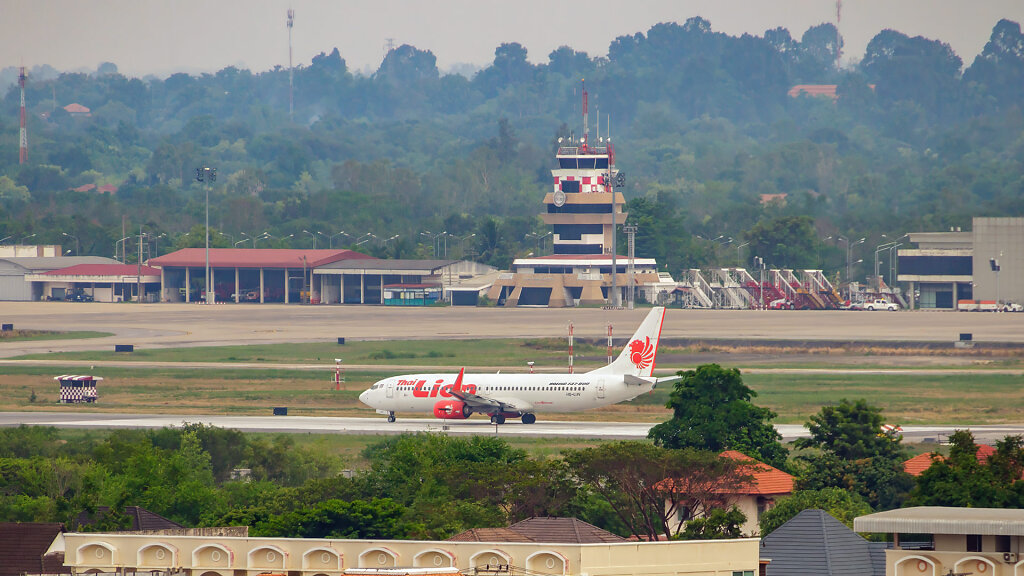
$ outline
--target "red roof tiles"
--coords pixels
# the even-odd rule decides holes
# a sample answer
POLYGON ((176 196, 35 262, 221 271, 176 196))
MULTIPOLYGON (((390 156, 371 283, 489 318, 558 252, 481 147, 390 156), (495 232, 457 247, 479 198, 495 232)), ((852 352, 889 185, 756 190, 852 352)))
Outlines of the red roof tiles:
MULTIPOLYGON (((365 259, 377 259, 371 256, 350 250, 338 249, 267 249, 211 248, 209 252, 210 266, 224 268, 291 268, 314 267, 342 260, 365 259)), ((205 267, 205 248, 186 248, 150 260, 149 264, 160 267, 205 267)))
POLYGON ((837 85, 832 84, 826 85, 795 85, 786 93, 791 97, 797 97, 801 95, 814 96, 821 96, 828 97, 834 100, 837 99, 837 85))
MULTIPOLYGON (((905 471, 912 476, 919 476, 935 462, 940 461, 944 461, 945 457, 936 453, 923 453, 904 461, 903 466, 905 471)), ((988 445, 981 444, 977 446, 976 457, 979 463, 984 464, 996 451, 995 447, 988 445)))
POLYGON ((794 477, 767 464, 762 463, 737 451, 729 450, 721 452, 720 456, 741 462, 739 469, 740 474, 752 476, 752 480, 738 489, 730 490, 730 492, 754 495, 772 495, 791 494, 794 489, 794 477))

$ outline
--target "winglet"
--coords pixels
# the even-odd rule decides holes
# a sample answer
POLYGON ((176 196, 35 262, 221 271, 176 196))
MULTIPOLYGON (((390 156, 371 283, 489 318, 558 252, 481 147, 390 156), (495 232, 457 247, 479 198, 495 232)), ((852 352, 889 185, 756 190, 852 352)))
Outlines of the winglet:
POLYGON ((456 380, 451 389, 452 392, 462 392, 462 383, 464 375, 465 367, 461 368, 456 380))

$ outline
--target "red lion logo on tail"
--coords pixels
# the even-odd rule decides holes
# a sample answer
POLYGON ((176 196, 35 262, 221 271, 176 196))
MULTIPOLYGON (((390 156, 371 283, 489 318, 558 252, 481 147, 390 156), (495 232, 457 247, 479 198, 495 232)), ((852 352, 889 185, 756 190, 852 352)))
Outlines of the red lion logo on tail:
POLYGON ((654 348, 650 341, 649 335, 644 341, 638 340, 633 340, 630 344, 630 359, 637 369, 643 370, 652 364, 654 353, 654 348))

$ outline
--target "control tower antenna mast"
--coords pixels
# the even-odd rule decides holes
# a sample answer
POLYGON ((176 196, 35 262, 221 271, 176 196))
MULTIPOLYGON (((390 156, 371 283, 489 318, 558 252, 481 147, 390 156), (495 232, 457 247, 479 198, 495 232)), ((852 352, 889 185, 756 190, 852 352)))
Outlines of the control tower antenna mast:
POLYGON ((19 164, 26 164, 28 159, 27 157, 28 147, 26 116, 25 85, 27 77, 24 66, 21 66, 19 75, 20 97, 20 124, 19 147, 19 164))
POLYGON ((289 42, 289 118, 291 119, 293 115, 294 100, 293 99, 293 87, 292 38, 292 30, 294 22, 294 17, 295 13, 294 9, 290 8, 287 11, 288 44, 289 42))
POLYGON ((589 143, 588 112, 588 94, 585 87, 585 79, 581 79, 582 87, 582 100, 583 122, 583 149, 585 152, 589 143))

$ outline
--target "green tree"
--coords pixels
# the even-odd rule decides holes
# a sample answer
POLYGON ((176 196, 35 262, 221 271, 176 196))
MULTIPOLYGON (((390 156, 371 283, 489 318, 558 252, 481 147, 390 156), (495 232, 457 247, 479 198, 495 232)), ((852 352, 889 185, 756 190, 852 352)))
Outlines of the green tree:
POLYGON ((801 467, 797 487, 802 490, 815 490, 831 487, 836 487, 855 491, 875 509, 899 508, 913 484, 911 477, 903 470, 902 463, 907 456, 901 444, 902 436, 894 432, 882 432, 884 420, 880 409, 861 399, 853 402, 844 399, 836 406, 825 406, 806 424, 811 437, 798 439, 795 444, 798 448, 816 450, 796 457, 801 467))
POLYGON ((727 449, 736 450, 777 468, 786 468, 788 452, 780 442, 781 436, 769 422, 777 415, 769 409, 754 405, 750 400, 758 394, 743 383, 739 369, 725 369, 716 364, 708 364, 686 372, 679 372, 680 380, 676 383, 667 406, 674 410, 672 419, 652 427, 648 435, 657 445, 669 448, 682 448, 687 447, 718 452, 727 449))
POLYGON ((871 513, 871 508, 864 499, 857 494, 841 488, 832 487, 818 490, 798 490, 791 495, 778 500, 772 508, 763 513, 759 522, 760 533, 763 537, 769 534, 804 510, 809 509, 821 509, 852 529, 854 517, 871 513))
POLYGON ((686 523, 684 531, 678 535, 677 539, 686 540, 733 539, 743 537, 741 529, 747 518, 735 505, 727 510, 722 508, 713 508, 707 516, 693 519, 686 523))
POLYGON ((728 505, 723 496, 750 479, 742 474, 736 462, 709 452, 691 449, 667 449, 644 442, 612 442, 597 447, 564 452, 564 458, 570 469, 582 484, 606 501, 633 535, 654 539, 660 536, 670 537, 681 530, 685 521, 692 516, 707 516, 712 510, 728 505))
POLYGON ((937 457, 932 465, 919 476, 908 502, 915 505, 937 506, 1012 508, 1024 508, 1024 481, 1021 476, 1024 465, 1024 439, 1020 436, 1010 436, 997 443, 996 452, 983 463, 977 457, 978 448, 970 431, 958 430, 949 437, 951 446, 948 458, 937 457))

